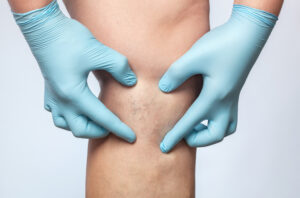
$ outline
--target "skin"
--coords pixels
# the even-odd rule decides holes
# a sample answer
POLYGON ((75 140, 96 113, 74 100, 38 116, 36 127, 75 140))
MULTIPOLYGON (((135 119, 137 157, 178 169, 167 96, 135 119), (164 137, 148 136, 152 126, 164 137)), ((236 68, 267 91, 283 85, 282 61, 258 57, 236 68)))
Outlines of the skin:
POLYGON ((135 0, 130 3, 116 0, 93 0, 79 1, 64 1, 71 16, 87 26, 99 41, 125 55, 128 59, 131 67, 138 79, 137 84, 131 88, 125 87, 116 82, 111 76, 103 72, 94 72, 101 84, 101 91, 100 100, 136 133, 137 139, 135 143, 130 145, 113 135, 109 135, 106 139, 98 140, 90 140, 89 145, 87 172, 87 182, 86 189, 88 198, 99 197, 170 197, 177 198, 194 197, 195 176, 195 149, 188 147, 183 140, 170 155, 164 155, 159 148, 159 144, 166 132, 172 128, 191 104, 200 92, 202 80, 199 76, 192 78, 179 89, 169 95, 160 91, 157 85, 164 72, 168 69, 169 65, 187 51, 196 40, 209 30, 208 9, 208 1, 198 0, 180 0, 154 1, 145 1, 135 0))
MULTIPOLYGON (((131 67, 137 76, 138 82, 135 86, 130 88, 120 85, 107 73, 98 71, 94 72, 101 86, 101 94, 99 98, 104 104, 122 120, 133 129, 137 136, 136 142, 131 145, 111 134, 105 139, 90 140, 88 153, 86 187, 86 197, 91 198, 138 197, 153 198, 157 197, 188 198, 194 197, 195 175, 195 159, 196 149, 188 147, 183 140, 167 155, 163 154, 159 148, 160 142, 164 136, 175 124, 181 117, 199 94, 202 86, 202 80, 200 76, 192 77, 177 90, 168 94, 161 92, 158 87, 158 83, 161 77, 171 64, 188 50, 194 42, 209 30, 209 5, 208 0, 170 0, 162 1, 156 0, 152 1, 146 0, 121 1, 115 0, 64 0, 66 6, 72 18, 76 19, 86 26, 100 42, 118 51, 127 57, 131 67)), ((268 11, 278 15, 282 4, 281 0, 236 0, 235 4, 241 4, 268 11)), ((9 2, 14 12, 25 12, 45 6, 52 1, 32 0, 10 0, 9 2)))
POLYGON ((235 4, 239 4, 244 5, 258 9, 266 11, 274 14, 278 16, 280 12, 283 2, 283 0, 235 0, 234 3, 235 4))
POLYGON ((12 10, 12 11, 20 13, 24 13, 35 9, 41 8, 49 4, 52 0, 8 0, 9 3, 12 10))

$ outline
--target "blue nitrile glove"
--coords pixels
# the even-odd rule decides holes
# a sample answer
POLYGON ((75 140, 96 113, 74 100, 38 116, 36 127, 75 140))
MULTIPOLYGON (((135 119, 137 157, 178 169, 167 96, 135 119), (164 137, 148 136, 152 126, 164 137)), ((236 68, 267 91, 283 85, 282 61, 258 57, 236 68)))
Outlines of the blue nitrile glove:
POLYGON ((64 15, 59 8, 57 2, 54 1, 45 7, 25 13, 13 13, 16 21, 24 35, 39 65, 45 80, 45 108, 52 112, 54 124, 58 127, 71 130, 74 136, 85 138, 97 138, 106 136, 109 131, 122 138, 130 142, 134 141, 136 137, 133 131, 99 101, 97 97, 92 94, 87 84, 87 78, 90 71, 95 70, 104 70, 108 72, 117 80, 124 85, 129 86, 136 84, 136 76, 130 68, 126 57, 97 41, 90 31, 78 21, 69 18, 64 15))
POLYGON ((229 21, 223 25, 216 28, 206 34, 195 43, 183 56, 173 63, 161 79, 159 83, 160 89, 165 92, 171 92, 192 76, 198 74, 202 74, 204 81, 203 88, 199 96, 185 114, 165 136, 161 143, 160 147, 163 152, 169 152, 178 142, 184 138, 189 146, 196 147, 206 146, 221 141, 225 136, 235 132, 237 125, 237 113, 239 96, 240 92, 251 69, 257 59, 273 28, 277 20, 277 16, 267 12, 242 5, 234 5, 232 15, 229 21), (203 120, 208 120, 208 126, 201 124, 203 120))

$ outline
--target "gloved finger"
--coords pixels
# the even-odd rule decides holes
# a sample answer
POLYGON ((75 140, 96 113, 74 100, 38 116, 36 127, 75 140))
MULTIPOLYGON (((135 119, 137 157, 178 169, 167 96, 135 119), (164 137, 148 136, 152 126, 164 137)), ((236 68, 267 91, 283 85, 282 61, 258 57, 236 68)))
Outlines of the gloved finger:
POLYGON ((44 109, 49 112, 51 112, 51 109, 49 105, 48 104, 44 104, 44 109))
POLYGON ((197 125, 194 127, 195 132, 196 131, 200 131, 207 128, 208 127, 201 123, 197 125))
POLYGON ((233 113, 233 117, 230 124, 229 124, 226 134, 226 136, 228 136, 232 134, 236 131, 237 127, 238 119, 238 104, 236 103, 235 107, 234 105, 233 113))
POLYGON ((197 74, 206 74, 204 69, 206 64, 205 59, 206 56, 201 52, 202 48, 199 48, 193 47, 188 51, 171 65, 160 80, 159 83, 159 87, 161 91, 166 92, 170 92, 174 90, 182 84, 188 79, 192 76, 196 75, 197 74))
POLYGON ((201 129, 203 130, 197 131, 195 129, 192 133, 185 137, 185 139, 188 145, 192 147, 199 147, 206 146, 222 141, 225 135, 227 127, 228 127, 229 123, 230 117, 229 113, 223 112, 219 112, 219 116, 218 114, 213 120, 209 120, 208 127, 201 129))
POLYGON ((137 81, 137 77, 131 69, 129 65, 128 60, 125 56, 114 50, 102 44, 96 40, 96 41, 91 44, 90 50, 88 54, 88 60, 87 60, 89 67, 90 71, 93 70, 104 70, 108 72, 118 81, 122 84, 127 86, 131 86, 135 85, 137 81))
POLYGON ((49 112, 51 112, 51 108, 50 104, 48 100, 49 100, 48 91, 47 85, 45 83, 44 86, 44 109, 49 112))
POLYGON ((108 109, 105 106, 87 87, 84 91, 84 92, 80 101, 78 104, 79 110, 90 119, 100 126, 104 127, 104 128, 118 136, 129 142, 134 142, 136 138, 135 133, 114 114, 108 109))
POLYGON ((63 117, 61 116, 53 116, 53 121, 55 126, 59 128, 65 129, 66 130, 70 130, 67 123, 63 117))
POLYGON ((228 136, 234 133, 235 133, 235 132, 237 128, 237 121, 233 121, 229 124, 226 134, 226 136, 228 136))
POLYGON ((80 138, 101 138, 107 136, 109 132, 105 129, 104 128, 99 126, 92 121, 85 117, 81 115, 78 115, 74 113, 67 113, 66 112, 65 117, 70 128, 74 136, 80 138))
POLYGON ((183 116, 175 125, 165 136, 163 140, 160 145, 160 148, 162 152, 166 153, 168 152, 180 141, 190 132, 194 130, 193 129, 197 123, 199 123, 204 120, 204 119, 207 114, 208 110, 210 107, 209 103, 211 102, 209 97, 206 95, 205 90, 201 90, 204 91, 200 95, 191 106, 183 116))
POLYGON ((58 112, 55 108, 51 108, 52 112, 52 117, 54 125, 59 128, 67 130, 70 130, 68 125, 66 121, 62 115, 58 113, 58 112))

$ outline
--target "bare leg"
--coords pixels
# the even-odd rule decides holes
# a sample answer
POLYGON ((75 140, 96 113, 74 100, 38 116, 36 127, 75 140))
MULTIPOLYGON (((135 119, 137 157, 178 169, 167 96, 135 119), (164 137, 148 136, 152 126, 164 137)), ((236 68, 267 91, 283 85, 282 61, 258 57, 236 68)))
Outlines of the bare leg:
POLYGON ((137 136, 137 141, 133 144, 129 144, 112 135, 102 140, 90 140, 89 145, 87 172, 87 198, 93 198, 136 197, 153 198, 157 197, 188 198, 194 197, 195 149, 188 147, 183 140, 170 154, 163 154, 159 149, 159 144, 165 134, 185 112, 200 92, 202 79, 198 76, 192 78, 177 90, 169 95, 159 91, 158 84, 160 78, 170 65, 174 61, 187 51, 196 40, 209 30, 208 9, 208 0, 137 0, 129 1, 107 0, 69 0, 65 2, 72 17, 80 21, 88 27, 99 41, 127 56, 130 64, 138 79, 137 85, 131 88, 124 87, 111 78, 106 72, 94 72, 101 83, 101 90, 100 100, 111 110, 133 129, 137 136))

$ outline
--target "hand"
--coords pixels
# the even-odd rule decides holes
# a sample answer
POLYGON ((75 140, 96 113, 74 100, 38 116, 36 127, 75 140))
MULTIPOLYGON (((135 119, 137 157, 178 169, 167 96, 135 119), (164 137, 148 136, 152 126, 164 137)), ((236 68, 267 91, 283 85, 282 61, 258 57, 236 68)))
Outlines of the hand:
POLYGON ((88 138, 98 138, 106 136, 109 131, 122 138, 130 142, 134 141, 136 137, 133 131, 99 101, 97 97, 92 94, 87 84, 87 78, 90 71, 95 70, 104 70, 108 72, 117 80, 124 85, 131 86, 135 84, 137 80, 135 75, 130 68, 126 57, 97 41, 88 29, 77 21, 66 17, 59 9, 55 0, 47 6, 37 10, 22 14, 14 13, 14 16, 24 35, 39 65, 45 80, 45 109, 52 112, 54 124, 58 127, 72 131, 73 135, 77 137, 88 138))
POLYGON ((237 117, 239 94, 250 71, 268 38, 277 19, 276 15, 245 6, 239 5, 234 5, 232 16, 228 22, 221 26, 214 29, 206 34, 195 43, 188 52, 171 65, 159 82, 160 89, 165 92, 171 92, 192 76, 198 74, 202 74, 204 81, 203 88, 199 96, 184 115, 166 135, 161 143, 160 147, 163 152, 169 152, 179 141, 185 137, 187 144, 193 147, 207 146, 220 141, 227 135, 231 134, 236 130, 237 124, 237 117), (208 120, 208 126, 201 124, 203 120, 208 120))

